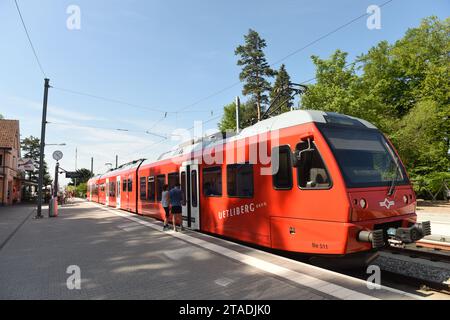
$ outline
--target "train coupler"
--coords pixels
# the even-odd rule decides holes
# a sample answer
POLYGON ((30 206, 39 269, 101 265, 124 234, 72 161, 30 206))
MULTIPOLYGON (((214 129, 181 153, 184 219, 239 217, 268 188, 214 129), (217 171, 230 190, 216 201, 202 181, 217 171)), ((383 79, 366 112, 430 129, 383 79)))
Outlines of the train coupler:
POLYGON ((421 239, 426 236, 431 235, 431 225, 429 221, 425 221, 427 222, 417 223, 412 226, 408 228, 388 228, 387 233, 388 237, 393 240, 399 241, 406 244, 415 242, 421 239))
POLYGON ((362 242, 367 242, 371 243, 373 248, 376 249, 381 248, 385 246, 383 230, 379 230, 367 231, 363 231, 359 232, 358 236, 358 240, 362 242))

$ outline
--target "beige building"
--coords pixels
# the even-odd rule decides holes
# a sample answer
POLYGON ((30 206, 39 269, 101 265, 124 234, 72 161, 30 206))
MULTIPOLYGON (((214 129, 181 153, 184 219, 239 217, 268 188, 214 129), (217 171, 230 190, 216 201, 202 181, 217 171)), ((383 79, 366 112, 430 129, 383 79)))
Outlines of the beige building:
POLYGON ((21 201, 21 177, 18 168, 18 163, 20 156, 20 139, 19 120, 0 120, 0 205, 10 205, 21 201))

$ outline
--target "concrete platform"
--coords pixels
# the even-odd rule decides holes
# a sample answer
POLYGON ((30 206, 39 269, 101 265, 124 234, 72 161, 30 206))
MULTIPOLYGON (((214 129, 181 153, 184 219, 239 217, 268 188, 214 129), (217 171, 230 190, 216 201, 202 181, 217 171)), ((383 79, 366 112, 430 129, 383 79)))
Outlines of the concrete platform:
POLYGON ((73 204, 60 209, 58 218, 38 220, 33 220, 29 207, 16 207, 21 209, 0 208, 0 230, 2 234, 0 246, 0 299, 200 299, 315 299, 421 299, 420 296, 389 288, 369 289, 364 281, 220 239, 191 231, 180 233, 162 231, 162 224, 154 220, 87 202, 78 201, 73 204), (67 270, 69 266, 79 266, 81 273, 81 289, 69 290, 66 283, 69 276, 67 270))
POLYGON ((437 236, 445 237, 450 239, 450 213, 439 212, 441 213, 425 211, 427 212, 417 212, 419 222, 426 221, 431 221, 432 235, 437 236))
POLYGON ((419 222, 424 221, 431 221, 432 233, 432 237, 429 238, 432 240, 438 238, 443 238, 450 239, 450 202, 442 201, 433 202, 427 201, 419 201, 419 205, 416 210, 419 222))

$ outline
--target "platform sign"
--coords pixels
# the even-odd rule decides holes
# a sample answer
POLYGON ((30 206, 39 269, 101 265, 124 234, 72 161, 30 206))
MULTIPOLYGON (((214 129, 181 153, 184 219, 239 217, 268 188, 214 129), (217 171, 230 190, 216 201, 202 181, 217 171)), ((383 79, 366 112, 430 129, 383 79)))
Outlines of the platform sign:
POLYGON ((78 172, 77 172, 66 172, 66 178, 71 179, 81 178, 80 177, 78 172))
POLYGON ((63 154, 62 152, 58 150, 59 151, 55 151, 53 154, 53 159, 57 161, 61 160, 63 158, 63 154))

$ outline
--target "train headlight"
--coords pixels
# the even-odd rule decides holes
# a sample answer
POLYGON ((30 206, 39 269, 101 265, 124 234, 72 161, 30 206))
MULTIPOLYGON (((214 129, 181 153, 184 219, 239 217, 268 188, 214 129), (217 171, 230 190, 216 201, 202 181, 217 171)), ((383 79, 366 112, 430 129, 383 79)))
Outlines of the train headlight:
POLYGON ((364 210, 367 206, 367 203, 365 199, 361 199, 360 201, 360 205, 364 210))
POLYGON ((408 198, 405 194, 403 197, 403 200, 406 205, 408 202, 408 198))

